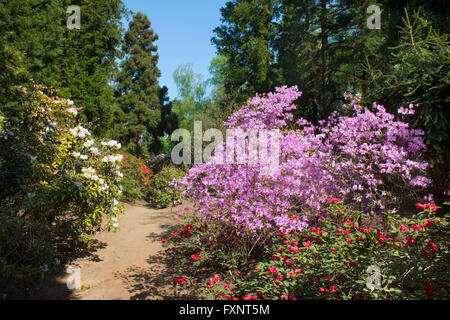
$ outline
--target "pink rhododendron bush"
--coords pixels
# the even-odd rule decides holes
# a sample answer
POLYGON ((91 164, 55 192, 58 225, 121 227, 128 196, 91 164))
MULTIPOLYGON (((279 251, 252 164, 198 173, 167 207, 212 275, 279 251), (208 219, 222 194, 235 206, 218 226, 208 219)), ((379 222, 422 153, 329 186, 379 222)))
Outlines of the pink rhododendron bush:
MULTIPOLYGON (((422 131, 411 128, 407 123, 395 119, 394 115, 387 113, 384 107, 375 103, 369 107, 359 105, 360 95, 345 95, 349 102, 329 117, 315 125, 303 119, 294 119, 292 112, 296 107, 293 103, 302 94, 296 87, 281 87, 266 96, 257 95, 227 120, 226 125, 229 129, 256 130, 280 130, 278 167, 273 172, 262 174, 262 163, 220 163, 216 161, 225 149, 224 145, 219 147, 209 163, 195 165, 177 185, 185 190, 185 195, 193 198, 196 202, 197 217, 206 221, 213 219, 218 220, 244 234, 263 239, 275 232, 298 231, 313 223, 322 212, 330 196, 342 199, 346 205, 366 215, 375 215, 385 211, 396 212, 402 204, 402 200, 429 185, 431 181, 425 175, 427 164, 421 158, 421 151, 425 146, 422 140, 422 131)), ((400 118, 414 113, 414 105, 399 109, 400 118)), ((249 141, 245 146, 249 151, 249 141)), ((225 143, 236 143, 230 140, 225 143)))
MULTIPOLYGON (((406 201, 412 203, 431 181, 424 175, 428 165, 421 158, 421 151, 424 147, 421 131, 410 128, 402 119, 414 113, 414 105, 399 109, 399 120, 376 103, 369 107, 361 106, 359 95, 345 95, 349 102, 327 119, 314 125, 303 119, 294 119, 291 111, 296 107, 292 104, 301 94, 296 87, 283 87, 266 96, 257 96, 227 120, 226 126, 245 131, 255 129, 280 129, 278 170, 263 171, 268 162, 221 163, 227 146, 236 145, 237 141, 227 137, 224 145, 219 145, 210 163, 196 165, 176 185, 195 201, 194 208, 186 207, 180 215, 183 219, 176 231, 163 240, 169 262, 202 271, 211 277, 199 280, 182 273, 172 282, 176 286, 196 288, 203 297, 210 299, 238 300, 277 299, 285 300, 302 299, 440 299, 448 297, 449 266, 448 227, 448 214, 437 214, 438 206, 432 202, 432 196, 427 194, 425 203, 419 202, 404 215, 398 213, 406 201)), ((250 141, 242 146, 249 152, 247 160, 254 159, 250 141)))

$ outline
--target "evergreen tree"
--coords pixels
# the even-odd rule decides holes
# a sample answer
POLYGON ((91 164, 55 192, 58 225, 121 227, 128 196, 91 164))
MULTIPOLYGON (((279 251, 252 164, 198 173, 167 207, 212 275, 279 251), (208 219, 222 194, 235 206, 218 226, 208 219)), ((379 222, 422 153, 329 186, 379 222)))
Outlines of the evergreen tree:
POLYGON ((125 34, 122 50, 125 57, 120 66, 121 68, 117 78, 117 104, 121 111, 116 111, 115 128, 113 136, 119 140, 128 151, 138 156, 148 156, 149 148, 154 141, 161 118, 161 109, 159 93, 158 79, 160 72, 157 66, 158 61, 157 46, 153 43, 159 38, 151 28, 151 24, 146 15, 138 12, 134 16, 129 25, 129 29, 125 34))
MULTIPOLYGON (((81 29, 71 29, 64 27, 63 53, 58 62, 58 86, 61 90, 61 95, 71 98, 78 105, 83 107, 82 114, 88 121, 92 121, 96 125, 95 133, 103 135, 109 130, 112 120, 112 108, 114 96, 114 90, 110 84, 117 66, 116 61, 120 54, 119 50, 122 38, 122 29, 119 22, 126 13, 125 8, 121 0, 63 0, 64 11, 70 5, 79 5, 81 12, 81 29)), ((64 26, 70 14, 65 13, 64 26)))
POLYGON ((222 19, 222 25, 213 30, 215 34, 212 40, 218 49, 218 54, 227 58, 225 85, 226 92, 230 94, 237 93, 237 100, 240 102, 244 101, 256 92, 262 93, 270 91, 273 87, 274 71, 273 66, 275 59, 275 52, 271 49, 276 33, 276 21, 278 14, 278 0, 234 0, 229 2, 221 9, 222 19))

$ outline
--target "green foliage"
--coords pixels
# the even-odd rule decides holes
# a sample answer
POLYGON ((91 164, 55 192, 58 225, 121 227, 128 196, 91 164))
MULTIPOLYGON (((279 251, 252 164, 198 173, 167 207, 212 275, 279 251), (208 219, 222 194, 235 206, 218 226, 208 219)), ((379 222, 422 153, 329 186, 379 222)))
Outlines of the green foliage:
MULTIPOLYGON (((8 209, 3 214, 15 215, 18 211, 25 217, 36 219, 49 226, 54 226, 69 233, 75 242, 90 244, 90 234, 99 227, 105 215, 116 219, 121 210, 116 199, 120 193, 120 174, 116 162, 120 161, 121 155, 116 155, 115 149, 120 147, 115 141, 101 142, 92 137, 90 131, 80 125, 76 116, 77 110, 71 101, 48 96, 42 92, 43 86, 33 84, 31 90, 24 89, 23 102, 8 110, 5 127, 8 131, 0 136, 0 204, 8 209)), ((107 227, 114 230, 113 223, 109 223, 107 227)))
POLYGON ((6 295, 6 298, 22 298, 26 296, 26 293, 31 293, 32 284, 44 276, 45 268, 55 271, 55 251, 49 238, 48 230, 45 226, 38 222, 18 216, 6 216, 0 215, 0 296, 6 295))
POLYGON ((119 52, 117 47, 120 43, 121 37, 120 21, 126 12, 121 0, 83 0, 73 1, 65 0, 19 1, 13 0, 0 3, 0 55, 8 57, 4 62, 7 72, 2 74, 1 102, 13 103, 16 99, 11 92, 12 88, 30 78, 49 86, 60 88, 60 96, 73 99, 75 103, 84 107, 80 114, 81 118, 95 123, 93 130, 97 134, 104 134, 111 123, 111 106, 114 93, 109 85, 119 52), (69 15, 66 11, 70 5, 79 5, 81 12, 81 29, 68 30, 66 24, 69 15))
MULTIPOLYGON (((327 214, 317 221, 316 227, 308 228, 299 233, 281 234, 274 238, 274 244, 266 249, 267 257, 256 265, 252 275, 234 283, 235 296, 255 296, 261 299, 398 299, 448 298, 449 263, 448 230, 447 218, 435 217, 431 209, 427 209, 413 218, 399 218, 388 214, 389 230, 385 231, 373 228, 357 222, 362 215, 358 212, 351 212, 339 203, 331 205, 327 214), (366 272, 371 265, 379 268, 381 278, 380 287, 371 289, 367 287, 368 278, 372 271, 366 272)), ((230 289, 215 287, 206 291, 213 298, 228 298, 224 295, 230 295, 230 289)))
POLYGON ((274 73, 273 67, 275 59, 275 55, 272 49, 272 43, 277 33, 276 22, 278 15, 278 1, 270 0, 234 0, 227 2, 221 10, 222 18, 222 25, 214 29, 215 36, 211 39, 218 49, 218 54, 227 58, 227 63, 224 68, 225 78, 225 88, 227 94, 236 94, 237 103, 241 103, 256 92, 261 93, 267 92, 273 89, 274 73))
POLYGON ((148 201, 153 204, 157 208, 164 208, 171 204, 181 202, 182 198, 182 194, 180 190, 175 190, 175 188, 169 184, 173 179, 179 179, 183 177, 185 173, 180 169, 173 166, 165 166, 157 173, 153 177, 151 181, 148 196, 148 201))
POLYGON ((208 83, 207 81, 203 81, 200 75, 194 73, 192 64, 185 64, 177 67, 173 73, 173 77, 178 90, 178 96, 173 103, 173 111, 177 116, 179 123, 179 127, 189 130, 193 135, 194 121, 202 121, 204 130, 215 127, 216 123, 215 119, 216 107, 206 95, 206 91, 208 83))
POLYGON ((126 33, 122 49, 125 58, 121 64, 121 69, 117 77, 117 89, 116 93, 118 108, 116 115, 113 137, 120 141, 128 152, 140 157, 148 154, 148 147, 155 138, 155 132, 161 120, 161 109, 158 82, 160 72, 157 66, 158 59, 157 46, 153 43, 159 38, 151 28, 151 24, 147 16, 141 13, 136 13, 129 25, 129 29, 126 33))
MULTIPOLYGON (((183 216, 183 221, 178 227, 176 232, 162 241, 166 248, 167 258, 170 263, 176 263, 182 265, 191 265, 196 268, 207 267, 219 271, 233 270, 233 272, 238 272, 240 268, 245 268, 248 264, 253 245, 252 239, 245 238, 237 234, 235 229, 221 221, 214 220, 207 223, 198 218, 194 215, 188 213, 183 216)), ((187 211, 191 208, 186 208, 187 211)))

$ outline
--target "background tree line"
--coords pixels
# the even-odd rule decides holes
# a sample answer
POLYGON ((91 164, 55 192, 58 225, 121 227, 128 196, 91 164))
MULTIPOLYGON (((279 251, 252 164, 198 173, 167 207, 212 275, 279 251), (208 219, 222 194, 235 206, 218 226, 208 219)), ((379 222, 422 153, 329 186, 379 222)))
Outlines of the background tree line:
POLYGON ((211 61, 209 80, 196 75, 191 64, 180 65, 173 74, 178 90, 178 96, 170 102, 166 87, 159 85, 158 53, 156 43, 158 36, 145 14, 130 12, 121 0, 1 0, 0 5, 0 117, 3 104, 14 104, 15 88, 32 78, 39 83, 59 89, 59 95, 73 99, 75 104, 84 107, 80 115, 94 124, 96 135, 118 139, 129 153, 146 158, 171 149, 170 134, 177 126, 192 130, 193 121, 202 120, 205 127, 220 127, 225 119, 255 93, 269 92, 279 85, 297 85, 304 92, 297 102, 297 114, 315 122, 341 107, 344 92, 361 92, 365 103, 376 101, 392 112, 400 106, 415 102, 422 105, 410 124, 426 131, 427 157, 432 164, 430 171, 440 191, 449 185, 449 128, 448 88, 449 80, 449 10, 445 0, 426 1, 422 0, 375 1, 363 0, 234 0, 226 2, 221 9, 221 23, 214 31, 212 42, 217 47, 217 57, 211 61), (82 14, 81 30, 66 28, 67 16, 66 10, 69 5, 80 5, 82 14), (374 4, 381 8, 381 29, 369 29, 367 7, 374 4), (120 22, 125 18, 129 21, 126 30, 120 22))
POLYGON ((427 147, 426 156, 431 165, 429 172, 436 183, 432 192, 441 198, 443 189, 449 189, 449 118, 449 44, 448 40, 449 24, 449 8, 446 1, 401 0, 397 1, 339 0, 234 0, 227 2, 221 10, 222 24, 216 28, 212 40, 221 58, 220 65, 215 67, 221 81, 214 98, 222 110, 229 109, 228 114, 256 92, 268 92, 278 85, 297 85, 303 93, 297 102, 297 115, 315 122, 326 117, 341 106, 344 92, 362 93, 364 103, 379 102, 393 114, 398 107, 416 103, 421 105, 410 125, 424 130, 427 147), (367 9, 372 4, 381 8, 381 29, 368 29, 367 22, 369 15, 367 9))
POLYGON ((11 1, 1 0, 0 5, 0 102, 3 108, 5 104, 14 105, 17 88, 32 79, 39 83, 59 90, 58 96, 72 99, 77 106, 83 107, 80 113, 83 118, 93 123, 95 135, 118 139, 127 151, 141 157, 157 154, 163 149, 162 137, 167 136, 177 125, 177 118, 171 111, 172 105, 168 98, 167 88, 159 85, 158 79, 161 74, 158 68, 158 60, 157 47, 154 43, 158 38, 145 14, 129 12, 121 0, 43 0, 11 1), (66 23, 70 14, 65 11, 71 5, 78 5, 81 11, 81 29, 68 29, 66 23), (120 23, 125 19, 129 22, 127 31, 120 23))

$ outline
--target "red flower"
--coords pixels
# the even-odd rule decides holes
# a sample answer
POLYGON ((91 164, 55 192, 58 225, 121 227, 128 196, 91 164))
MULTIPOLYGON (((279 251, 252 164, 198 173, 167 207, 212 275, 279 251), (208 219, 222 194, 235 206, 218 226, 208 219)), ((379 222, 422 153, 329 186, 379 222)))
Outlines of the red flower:
POLYGON ((255 269, 256 271, 260 271, 262 269, 260 267, 256 267, 255 269))
POLYGON ((408 245, 414 245, 415 241, 413 238, 407 237, 406 236, 407 244, 408 245))
POLYGON ((346 240, 345 241, 349 243, 353 241, 351 238, 346 238, 346 240))
POLYGON ((216 282, 217 283, 221 282, 219 281, 221 280, 219 275, 218 274, 214 274, 214 279, 216 282))
POLYGON ((433 295, 434 291, 436 290, 432 285, 427 282, 425 282, 425 290, 428 295, 433 295))
POLYGON ((327 201, 330 202, 339 202, 342 200, 339 198, 330 197, 327 201))
POLYGON ((297 216, 295 215, 293 215, 289 217, 291 220, 297 220, 297 216))
POLYGON ((419 230, 422 228, 422 227, 416 224, 417 225, 413 225, 412 227, 414 231, 419 230))
POLYGON ((351 220, 347 219, 344 223, 344 224, 348 224, 352 226, 355 226, 355 222, 354 224, 351 220))
POLYGON ((430 220, 428 220, 424 222, 423 227, 429 227, 427 226, 431 225, 432 221, 430 220))
POLYGON ((201 255, 191 255, 192 260, 196 261, 200 259, 201 259, 201 255))
POLYGON ((173 281, 174 287, 177 283, 179 285, 186 284, 186 282, 187 282, 185 277, 177 277, 179 278, 174 278, 173 281))
POLYGON ((423 257, 426 258, 428 257, 430 253, 429 252, 425 250, 422 250, 420 251, 423 257))
POLYGON ((313 242, 312 244, 309 240, 305 243, 303 243, 304 248, 305 247, 308 247, 313 245, 313 242))
POLYGON ((315 227, 312 227, 311 229, 314 234, 319 234, 319 229, 315 227))
POLYGON ((344 234, 348 234, 351 233, 351 229, 347 229, 349 230, 345 230, 344 233, 344 234))
POLYGON ((353 267, 357 264, 351 261, 348 261, 348 263, 350 267, 353 267))
POLYGON ((296 269, 293 271, 297 274, 302 272, 302 270, 300 269, 296 269))
POLYGON ((330 252, 333 252, 337 250, 333 248, 330 248, 330 252))
POLYGON ((291 294, 293 295, 289 296, 289 300, 296 300, 296 298, 295 294, 291 294))
POLYGON ((438 250, 438 245, 435 243, 431 241, 427 241, 428 247, 433 250, 436 251, 438 250))
POLYGON ((324 293, 328 290, 324 288, 323 288, 319 288, 319 291, 323 293, 324 293))
POLYGON ((254 296, 250 294, 246 294, 242 299, 245 300, 257 300, 258 297, 256 295, 254 296))
POLYGON ((288 298, 288 296, 284 294, 285 295, 281 295, 280 298, 283 300, 287 300, 288 298))
POLYGON ((329 290, 332 292, 336 292, 336 286, 334 285, 332 286, 330 286, 329 290))
POLYGON ((409 232, 409 229, 402 224, 400 228, 400 231, 405 231, 409 232))
POLYGON ((276 267, 271 267, 270 269, 269 267, 269 273, 271 274, 275 274, 279 272, 277 270, 276 267))

